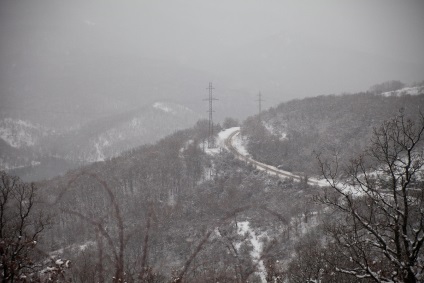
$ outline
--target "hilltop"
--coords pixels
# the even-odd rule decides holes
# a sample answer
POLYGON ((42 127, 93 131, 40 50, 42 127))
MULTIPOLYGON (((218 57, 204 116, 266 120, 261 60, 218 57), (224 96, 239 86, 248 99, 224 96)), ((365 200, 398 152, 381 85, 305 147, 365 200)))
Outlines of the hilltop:
POLYGON ((368 143, 375 127, 380 126, 383 121, 402 111, 414 120, 423 110, 424 104, 424 93, 422 85, 411 88, 404 88, 388 92, 364 92, 355 94, 333 95, 325 95, 282 103, 263 112, 260 117, 256 116, 248 118, 242 125, 242 133, 247 142, 249 153, 256 159, 292 172, 304 172, 308 174, 317 174, 316 154, 337 154, 341 160, 347 161, 362 152, 368 143))

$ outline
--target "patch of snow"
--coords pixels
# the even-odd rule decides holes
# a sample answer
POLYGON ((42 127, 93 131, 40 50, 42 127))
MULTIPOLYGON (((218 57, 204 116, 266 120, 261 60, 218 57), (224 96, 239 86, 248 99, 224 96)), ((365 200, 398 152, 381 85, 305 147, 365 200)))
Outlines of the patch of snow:
POLYGON ((109 133, 109 131, 107 132, 102 134, 96 138, 91 140, 90 141, 89 153, 85 156, 84 155, 84 160, 90 162, 97 162, 104 161, 108 158, 107 157, 105 153, 108 148, 112 145, 116 138, 120 138, 119 134, 114 135, 114 136, 109 133))
POLYGON ((44 137, 54 134, 59 134, 54 130, 48 128, 38 124, 34 124, 30 122, 18 119, 6 118, 0 121, 0 139, 4 140, 8 144, 12 147, 17 148, 34 146, 44 137))
POLYGON ((216 155, 222 152, 222 148, 220 147, 208 148, 207 143, 206 144, 205 149, 205 153, 209 154, 210 155, 216 155))
POLYGON ((233 138, 232 143, 233 147, 240 153, 244 156, 248 156, 249 154, 246 148, 246 143, 247 141, 242 138, 240 134, 238 134, 233 138))
POLYGON ((35 144, 35 140, 34 133, 41 131, 41 127, 38 127, 26 121, 20 120, 16 120, 7 118, 0 122, 0 138, 2 139, 11 146, 15 148, 19 148, 23 146, 32 146, 35 144))
POLYGON ((280 141, 281 140, 283 140, 287 139, 287 133, 285 132, 281 132, 276 129, 275 128, 274 126, 268 123, 264 122, 263 124, 264 126, 272 135, 279 136, 280 141))
POLYGON ((418 95, 424 93, 424 86, 419 86, 415 87, 407 87, 394 91, 385 92, 380 95, 387 97, 392 96, 413 95, 418 95))
POLYGON ((199 145, 203 148, 204 148, 205 153, 209 154, 210 155, 214 155, 218 154, 222 152, 223 151, 221 150, 226 148, 225 143, 229 136, 235 132, 240 130, 240 127, 232 127, 234 128, 229 128, 222 131, 218 133, 217 137, 215 140, 215 146, 217 147, 212 148, 208 148, 208 144, 207 141, 199 145))
POLYGON ((179 151, 181 157, 182 152, 183 154, 184 152, 184 151, 188 149, 188 147, 194 143, 194 140, 190 139, 191 140, 186 141, 183 147, 181 147, 179 151))
POLYGON ((52 251, 47 255, 52 258, 58 258, 62 255, 64 254, 65 250, 72 250, 83 251, 90 247, 91 246, 95 246, 97 242, 93 241, 88 241, 83 244, 79 245, 77 244, 73 244, 64 248, 60 248, 60 249, 53 251, 52 251))
POLYGON ((13 165, 9 164, 1 159, 0 162, 0 170, 13 170, 28 167, 25 165, 13 165))
POLYGON ((95 244, 95 242, 93 241, 89 241, 84 244, 78 246, 80 247, 78 247, 80 251, 84 251, 85 250, 90 246, 96 245, 95 244))
POLYGON ((162 111, 169 113, 174 113, 173 109, 172 109, 164 104, 165 103, 159 102, 155 102, 153 105, 153 107, 162 111))
POLYGON ((237 131, 240 131, 240 127, 231 127, 233 128, 229 128, 222 131, 218 134, 218 141, 219 145, 225 146, 225 140, 232 134, 237 131))
POLYGON ((183 105, 175 103, 169 102, 156 102, 151 106, 154 108, 162 111, 176 115, 177 114, 188 113, 192 113, 195 112, 191 109, 183 105))
POLYGON ((235 132, 240 130, 240 127, 234 127, 226 129, 218 133, 217 137, 215 140, 215 148, 208 148, 208 145, 206 141, 205 144, 201 144, 202 148, 204 146, 206 154, 214 155, 218 154, 223 151, 221 150, 226 148, 225 143, 229 136, 235 132))
POLYGON ((99 143, 95 143, 96 156, 96 161, 103 161, 105 160, 105 156, 103 152, 102 153, 101 145, 99 143))
POLYGON ((35 160, 31 161, 31 166, 36 166, 41 164, 41 162, 37 161, 33 161, 35 160))
MULTIPOLYGON (((19 125, 23 127, 32 128, 37 128, 36 126, 27 121, 22 120, 18 119, 19 120, 14 120, 15 124, 19 125)), ((10 119, 6 119, 6 120, 13 121, 13 120, 9 118, 10 119)))
POLYGON ((135 118, 133 118, 130 123, 130 127, 134 128, 138 127, 141 123, 141 121, 139 119, 135 118))
MULTIPOLYGON (((238 231, 237 232, 238 234, 243 236, 247 235, 251 245, 252 245, 253 249, 250 254, 253 262, 256 266, 258 271, 254 273, 256 273, 259 275, 261 282, 266 283, 266 278, 267 274, 263 260, 261 258, 261 254, 263 250, 263 243, 259 239, 265 235, 257 235, 254 230, 251 229, 249 221, 244 221, 242 222, 237 222, 238 231)), ((241 243, 237 243, 236 248, 239 250, 241 243)))
POLYGON ((222 236, 217 226, 214 230, 215 235, 218 237, 222 237, 222 236))

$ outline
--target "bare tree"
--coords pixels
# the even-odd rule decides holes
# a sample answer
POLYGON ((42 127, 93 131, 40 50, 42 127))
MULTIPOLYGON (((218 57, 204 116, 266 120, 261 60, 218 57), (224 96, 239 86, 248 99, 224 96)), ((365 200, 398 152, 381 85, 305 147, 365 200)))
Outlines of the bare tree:
POLYGON ((103 240, 105 240, 112 254, 113 263, 115 268, 113 278, 113 282, 125 282, 125 268, 124 255, 129 236, 125 234, 125 227, 121 209, 112 188, 101 178, 97 174, 84 171, 76 175, 69 181, 67 186, 58 199, 59 200, 72 184, 77 181, 78 178, 85 175, 90 177, 100 184, 100 187, 105 191, 109 198, 111 205, 112 213, 116 222, 116 227, 117 239, 115 239, 111 232, 109 232, 102 218, 94 219, 80 212, 66 209, 62 209, 63 212, 78 216, 78 217, 94 227, 98 239, 99 261, 97 267, 98 271, 99 281, 104 281, 104 274, 103 257, 104 249, 103 240))
POLYGON ((42 213, 38 213, 35 207, 37 203, 37 189, 34 184, 29 184, 21 182, 18 178, 7 175, 4 171, 0 171, 0 274, 3 282, 17 282, 35 274, 40 268, 37 264, 34 257, 37 256, 36 247, 40 234, 45 228, 48 222, 46 217, 42 213))
POLYGON ((401 111, 401 114, 384 123, 375 130, 369 149, 346 166, 341 166, 336 158, 333 162, 323 161, 318 157, 322 173, 335 194, 327 192, 319 199, 342 213, 339 219, 339 223, 334 222, 329 230, 340 255, 345 257, 347 261, 332 262, 337 271, 354 276, 359 279, 370 279, 376 282, 406 282, 410 283, 423 282, 424 278, 424 259, 422 246, 424 241, 424 190, 423 167, 424 163, 423 148, 424 118, 422 114, 417 122, 407 119, 401 111))

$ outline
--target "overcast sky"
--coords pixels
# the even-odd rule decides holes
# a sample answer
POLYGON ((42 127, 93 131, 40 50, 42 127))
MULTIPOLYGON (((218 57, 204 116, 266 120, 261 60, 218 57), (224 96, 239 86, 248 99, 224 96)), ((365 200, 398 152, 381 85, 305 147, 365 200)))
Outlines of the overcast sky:
MULTIPOLYGON (((9 74, 8 79, 15 79, 21 69, 10 75, 10 69, 16 66, 18 62, 31 65, 48 78, 50 70, 46 61, 52 60, 53 64, 63 64, 74 58, 75 54, 84 54, 88 57, 95 54, 115 58, 126 57, 155 59, 214 74, 237 78, 241 86, 243 79, 249 80, 245 87, 253 88, 252 92, 262 89, 266 91, 268 82, 263 79, 254 84, 255 68, 260 70, 262 77, 273 77, 271 82, 283 91, 294 92, 298 87, 301 96, 335 92, 367 90, 371 83, 381 83, 377 80, 401 79, 407 83, 424 79, 424 29, 424 1, 374 0, 335 1, 327 0, 314 1, 256 0, 178 0, 167 1, 125 0, 120 1, 102 0, 65 1, 57 0, 0 0, 0 72, 9 74), (287 61, 292 73, 299 72, 291 80, 302 78, 303 70, 309 67, 308 62, 300 58, 311 56, 311 62, 320 62, 318 57, 327 56, 322 53, 314 53, 317 46, 343 50, 344 54, 364 54, 395 62, 387 67, 387 73, 378 69, 379 75, 368 74, 361 79, 336 77, 341 70, 326 71, 327 76, 321 78, 314 88, 300 85, 300 81, 285 89, 284 85, 293 82, 274 82, 279 79, 277 65, 268 70, 267 66, 287 61), (292 50, 288 52, 295 60, 277 58, 279 53, 284 56, 284 48, 297 40, 302 40, 302 48, 299 54, 292 50), (249 64, 249 60, 257 55, 272 62, 259 62, 254 60, 249 64), (331 82, 332 75, 336 81, 346 81, 338 83, 331 82), (266 49, 267 45, 274 45, 273 49, 266 49), (248 75, 246 68, 251 68, 248 75), (271 73, 264 75, 265 70, 271 73), (238 61, 233 59, 239 55, 238 61)), ((355 65, 358 56, 344 62, 344 68, 361 68, 355 65)), ((326 66, 315 66, 318 71, 326 66)), ((2 96, 9 95, 2 89, 2 96)), ((363 71, 358 69, 352 76, 363 71)), ((77 68, 85 68, 84 63, 77 68)), ((268 91, 276 91, 277 87, 268 91)))
POLYGON ((21 28, 30 33, 38 30, 48 32, 55 24, 61 31, 61 36, 76 46, 82 46, 87 42, 77 36, 83 28, 97 30, 99 34, 94 34, 92 40, 100 43, 111 44, 120 49, 141 52, 147 57, 154 56, 176 59, 180 56, 192 56, 211 57, 227 48, 233 48, 283 32, 308 35, 336 46, 348 46, 353 49, 376 53, 407 61, 424 63, 424 1, 370 0, 343 1, 337 0, 304 1, 264 0, 188 0, 154 1, 137 0, 127 1, 89 1, 60 1, 10 1, 18 3, 4 5, 7 13, 11 13, 7 20, 23 22, 21 28))

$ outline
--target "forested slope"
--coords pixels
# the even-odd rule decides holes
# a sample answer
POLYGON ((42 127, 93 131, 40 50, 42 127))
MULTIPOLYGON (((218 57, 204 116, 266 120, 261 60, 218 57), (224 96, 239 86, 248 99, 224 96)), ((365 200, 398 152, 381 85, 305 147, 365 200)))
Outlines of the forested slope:
POLYGON ((340 95, 326 95, 283 103, 262 113, 260 119, 256 116, 248 118, 242 126, 242 135, 247 139, 249 153, 257 160, 274 165, 289 171, 298 172, 304 172, 308 174, 317 174, 318 167, 315 161, 316 154, 337 154, 341 160, 346 161, 360 153, 369 141, 375 127, 379 126, 385 120, 403 111, 409 117, 414 118, 418 117, 419 112, 424 110, 424 94, 414 95, 392 95, 388 96, 368 92, 363 93, 340 95))
MULTIPOLYGON (((321 163, 335 150, 342 157, 352 156, 370 144, 366 139, 373 137, 390 138, 398 142, 385 144, 397 154, 388 158, 389 165, 395 163, 391 176, 379 163, 369 172, 345 171, 358 181, 365 176, 365 185, 355 191, 345 174, 333 175, 352 190, 346 194, 336 186, 321 188, 308 185, 305 178, 298 182, 288 179, 279 179, 237 159, 223 149, 206 149, 204 142, 207 138, 207 124, 201 120, 192 128, 176 132, 154 144, 141 146, 116 157, 83 167, 51 180, 35 184, 39 187, 36 213, 46 216, 45 228, 37 237, 26 242, 34 257, 23 257, 31 268, 15 273, 30 278, 51 276, 46 271, 59 272, 62 282, 303 282, 311 281, 339 282, 373 282, 371 276, 375 273, 380 278, 403 278, 407 270, 417 278, 423 278, 417 270, 422 262, 423 222, 423 147, 424 117, 417 117, 423 102, 423 95, 409 96, 387 96, 365 93, 356 95, 324 96, 289 102, 263 113, 260 121, 254 117, 245 121, 242 127, 245 137, 249 137, 249 150, 256 158, 290 156, 291 166, 313 173, 314 150, 321 149, 321 163), (401 251, 393 261, 385 257, 381 247, 393 247, 398 223, 387 212, 401 213, 404 208, 409 210, 408 223, 404 237, 411 237, 415 251, 407 264, 401 251), (406 204, 393 209, 390 192, 402 197, 406 204), (48 269, 45 262, 61 263, 71 259, 72 266, 48 269), (373 243, 373 235, 381 236, 382 245, 373 243), (344 206, 342 211, 338 199, 345 197, 344 206), (405 115, 394 118, 401 107, 405 115), (389 176, 400 179, 390 183, 389 176), (413 117, 415 122, 408 122, 406 117, 413 117), (366 266, 361 269, 362 260, 366 260, 366 266), (374 125, 380 130, 372 134, 374 125), (412 158, 405 158, 408 149, 412 158), (392 119, 382 124, 386 117, 392 119), (374 234, 368 232, 375 227, 374 234), (361 254, 352 256, 358 250, 361 254)), ((11 183, 2 171, 0 186, 2 190, 11 183)), ((385 148, 373 143, 381 158, 385 148)), ((13 234, 9 241, 24 242, 13 234)), ((19 212, 7 213, 19 219, 19 212)), ((27 202, 18 201, 18 208, 27 202)))
POLYGON ((295 243, 307 225, 316 225, 314 213, 320 209, 312 201, 315 189, 303 183, 296 183, 291 180, 281 181, 242 163, 225 151, 211 155, 203 151, 200 143, 205 139, 203 123, 198 123, 194 128, 178 132, 153 145, 144 146, 107 161, 97 163, 69 173, 62 177, 40 184, 44 198, 48 200, 47 209, 54 215, 52 227, 43 239, 44 250, 55 251, 54 255, 73 260, 72 277, 75 282, 94 282, 100 275, 112 277, 120 267, 126 274, 125 279, 129 282, 169 282, 171 278, 185 277, 185 282, 243 282, 248 279, 252 282, 260 282, 260 277, 270 273, 258 267, 259 262, 263 267, 267 261, 288 260, 295 243), (138 281, 139 276, 147 276, 146 269, 153 274, 157 281, 138 281), (122 264, 115 256, 122 249, 124 256, 122 264), (260 259, 251 255, 256 248, 264 258, 260 259), (101 272, 98 264, 102 259, 104 267, 101 272), (126 241, 120 242, 120 234, 126 241), (242 227, 247 227, 247 232, 243 232, 242 227), (195 256, 193 263, 188 261, 195 256))

